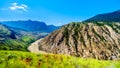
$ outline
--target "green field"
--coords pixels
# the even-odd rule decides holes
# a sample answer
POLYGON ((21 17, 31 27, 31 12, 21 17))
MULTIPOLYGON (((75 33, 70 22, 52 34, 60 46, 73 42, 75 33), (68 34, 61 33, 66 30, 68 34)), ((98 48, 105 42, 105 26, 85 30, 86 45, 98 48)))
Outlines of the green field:
POLYGON ((13 51, 0 51, 0 68, 120 68, 120 61, 114 61, 116 60, 112 61, 108 60, 106 61, 100 60, 80 58, 69 56, 62 55, 48 54, 36 54, 27 52, 13 51))

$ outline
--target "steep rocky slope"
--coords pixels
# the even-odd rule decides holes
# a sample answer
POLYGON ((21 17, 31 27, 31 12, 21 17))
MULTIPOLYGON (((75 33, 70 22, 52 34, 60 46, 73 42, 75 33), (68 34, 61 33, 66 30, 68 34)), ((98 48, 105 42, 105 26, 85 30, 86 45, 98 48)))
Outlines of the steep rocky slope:
POLYGON ((105 60, 108 59, 120 59, 120 23, 109 23, 97 22, 95 23, 73 23, 63 26, 59 29, 55 31, 43 39, 39 42, 39 48, 40 52, 41 50, 49 53, 60 54, 65 54, 81 57, 88 58, 105 59, 105 60))

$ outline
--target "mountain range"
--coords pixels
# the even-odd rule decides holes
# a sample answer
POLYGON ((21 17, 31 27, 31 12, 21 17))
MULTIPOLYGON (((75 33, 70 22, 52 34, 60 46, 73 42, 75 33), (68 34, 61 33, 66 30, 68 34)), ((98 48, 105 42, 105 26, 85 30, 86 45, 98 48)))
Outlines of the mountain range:
POLYGON ((46 25, 46 23, 37 21, 28 20, 26 21, 6 21, 0 22, 1 23, 11 27, 17 28, 31 32, 36 32, 45 33, 49 33, 59 28, 59 27, 52 25, 46 25))
POLYGON ((0 22, 1 23, 0 26, 0 50, 14 50, 27 51, 27 47, 33 42, 38 39, 45 37, 47 35, 52 31, 54 31, 54 30, 59 28, 59 27, 52 25, 47 25, 43 22, 29 20, 27 21, 8 21, 0 22))
POLYGON ((90 58, 100 59, 104 60, 113 59, 120 59, 120 25, 119 21, 120 11, 115 11, 115 12, 103 14, 98 15, 91 18, 82 22, 73 22, 69 24, 61 26, 47 25, 43 22, 29 20, 25 21, 6 21, 0 22, 1 23, 0 26, 0 50, 12 50, 29 51, 27 50, 30 46, 30 50, 32 53, 32 50, 37 49, 37 51, 48 53, 61 54, 65 54, 79 57, 90 58), (32 42, 33 45, 30 45, 32 42), (42 40, 41 38, 42 36, 42 40), (37 41, 35 42, 33 41, 37 41))
POLYGON ((120 22, 120 10, 116 10, 118 11, 111 12, 109 13, 99 14, 91 18, 84 21, 85 22, 91 22, 95 21, 104 22, 120 22))

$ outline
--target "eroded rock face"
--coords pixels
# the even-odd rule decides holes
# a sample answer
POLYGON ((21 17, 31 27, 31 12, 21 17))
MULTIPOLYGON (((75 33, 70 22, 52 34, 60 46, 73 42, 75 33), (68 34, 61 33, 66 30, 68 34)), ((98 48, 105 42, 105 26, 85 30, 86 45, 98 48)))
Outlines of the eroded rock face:
POLYGON ((105 60, 110 59, 120 59, 120 23, 113 23, 109 24, 101 22, 97 23, 73 23, 66 25, 50 34, 50 35, 41 40, 41 42, 39 42, 39 50, 40 50, 51 53, 58 54, 66 54, 75 56, 88 58, 103 59, 105 60))

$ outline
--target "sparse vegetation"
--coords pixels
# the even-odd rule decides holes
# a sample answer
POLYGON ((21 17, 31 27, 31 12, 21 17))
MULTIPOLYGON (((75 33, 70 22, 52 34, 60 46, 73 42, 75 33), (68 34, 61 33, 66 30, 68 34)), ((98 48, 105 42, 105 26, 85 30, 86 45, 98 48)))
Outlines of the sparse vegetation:
POLYGON ((112 59, 112 60, 115 58, 111 58, 112 56, 112 54, 114 54, 116 58, 115 59, 119 59, 120 58, 118 54, 119 53, 119 49, 118 45, 120 44, 119 38, 120 40, 120 35, 114 30, 111 28, 113 27, 119 31, 119 27, 118 26, 120 25, 118 22, 118 24, 113 22, 109 23, 111 22, 83 22, 85 23, 77 22, 73 22, 69 24, 62 27, 61 29, 57 30, 51 34, 47 37, 46 36, 38 46, 40 46, 44 49, 40 49, 50 53, 61 54, 61 53, 64 54, 68 54, 74 56, 90 58, 101 59, 99 60, 103 59, 105 60, 112 59), (59 40, 60 40, 63 39, 63 41, 61 41, 58 45, 59 40), (58 36, 57 34, 56 36, 57 32, 59 32, 58 36), (53 41, 51 42, 49 42, 49 40, 53 41), (50 38, 55 38, 53 39, 50 38), (108 44, 110 45, 105 45, 108 44), (49 49, 52 48, 54 49, 49 49), (110 48, 112 49, 109 49, 110 48))
POLYGON ((63 33, 65 37, 65 41, 66 45, 70 46, 69 45, 69 41, 68 43, 69 37, 69 31, 67 27, 69 26, 65 27, 65 29, 63 33))
POLYGON ((98 39, 99 37, 101 41, 105 41, 104 40, 106 41, 104 37, 99 35, 93 28, 92 31, 97 37, 98 35, 98 39))

